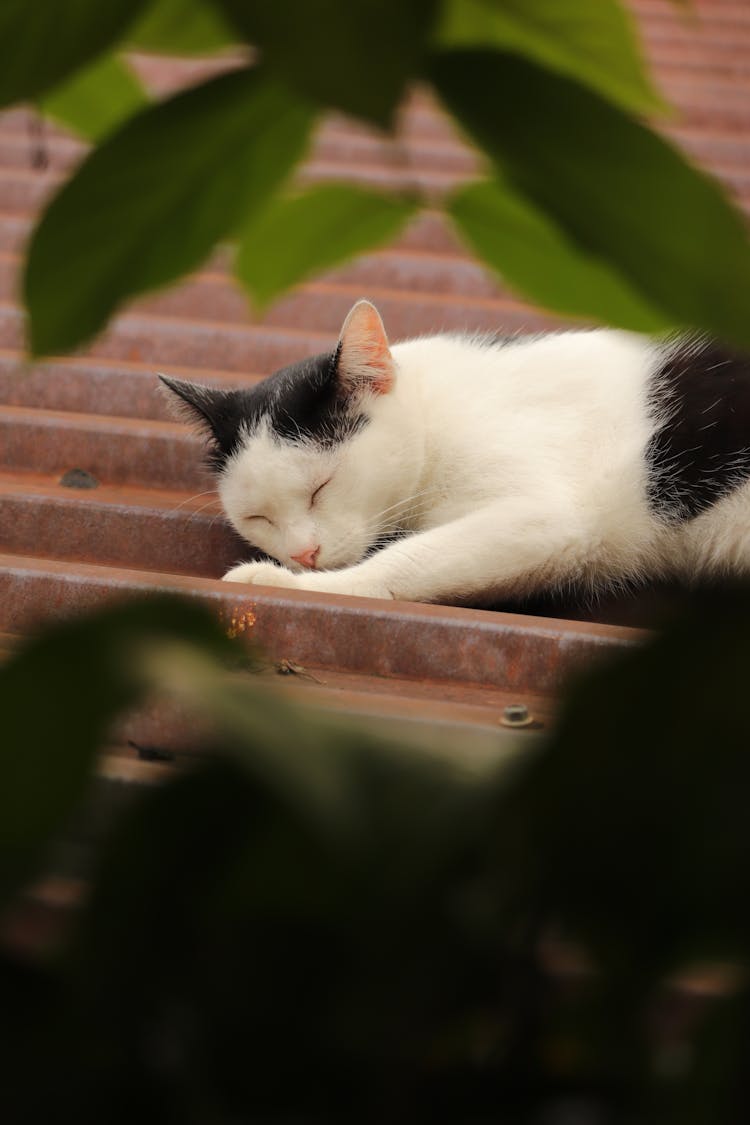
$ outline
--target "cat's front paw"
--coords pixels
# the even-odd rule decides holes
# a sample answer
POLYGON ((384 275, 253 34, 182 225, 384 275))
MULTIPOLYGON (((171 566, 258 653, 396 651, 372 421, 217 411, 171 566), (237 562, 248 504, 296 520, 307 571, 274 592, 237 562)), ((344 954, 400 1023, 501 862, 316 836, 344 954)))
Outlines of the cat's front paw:
POLYGON ((226 581, 256 585, 292 588, 298 587, 298 576, 285 568, 272 563, 258 562, 241 564, 231 569, 222 578, 226 581))

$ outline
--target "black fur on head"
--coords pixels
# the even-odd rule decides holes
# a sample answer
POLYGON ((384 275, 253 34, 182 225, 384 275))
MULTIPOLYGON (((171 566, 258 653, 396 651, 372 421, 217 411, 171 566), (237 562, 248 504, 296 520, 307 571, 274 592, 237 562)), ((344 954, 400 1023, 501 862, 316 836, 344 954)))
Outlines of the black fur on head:
POLYGON ((334 352, 321 354, 283 368, 254 387, 225 391, 160 375, 161 382, 178 397, 190 421, 198 423, 210 439, 209 463, 215 471, 220 471, 246 438, 265 420, 280 437, 290 441, 311 440, 327 448, 346 439, 366 424, 367 416, 357 409, 353 396, 343 393, 341 381, 338 376, 339 346, 334 352))

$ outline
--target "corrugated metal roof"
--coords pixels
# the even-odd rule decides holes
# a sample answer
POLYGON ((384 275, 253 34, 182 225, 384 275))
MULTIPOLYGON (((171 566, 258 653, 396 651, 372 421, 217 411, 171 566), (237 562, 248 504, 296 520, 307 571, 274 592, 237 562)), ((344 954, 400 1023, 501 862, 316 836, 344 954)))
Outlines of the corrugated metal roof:
MULTIPOLYGON (((38 209, 86 148, 21 108, 0 115, 0 431, 0 630, 12 634, 126 591, 168 587, 205 597, 221 608, 226 620, 243 613, 273 660, 293 660, 315 673, 303 689, 322 706, 494 730, 507 702, 525 700, 541 718, 569 670, 632 635, 616 627, 438 607, 383 603, 293 592, 259 593, 215 581, 226 567, 243 556, 243 546, 220 519, 209 481, 199 470, 199 441, 170 416, 153 374, 157 370, 229 386, 252 382, 280 365, 330 345, 353 300, 366 294, 380 306, 392 338, 445 329, 535 329, 559 322, 522 302, 494 281, 448 229, 437 212, 421 215, 391 247, 370 253, 301 287, 256 320, 228 275, 226 255, 219 252, 189 281, 131 305, 84 353, 26 367, 23 356, 23 317, 15 297, 21 252, 38 209), (66 487, 60 479, 73 468, 85 469, 99 486, 85 490, 66 487)), ((733 0, 699 0, 686 12, 667 0, 637 0, 634 6, 658 83, 678 110, 665 129, 694 158, 721 177, 745 209, 750 205, 750 9, 733 0)), ((397 146, 343 119, 331 118, 321 128, 302 177, 310 182, 334 178, 384 185, 417 183, 435 195, 477 172, 478 160, 424 95, 416 94, 404 111, 397 146)), ((207 72, 206 63, 141 56, 134 63, 153 90, 166 91, 207 72)), ((170 738, 163 722, 152 738, 170 738)))

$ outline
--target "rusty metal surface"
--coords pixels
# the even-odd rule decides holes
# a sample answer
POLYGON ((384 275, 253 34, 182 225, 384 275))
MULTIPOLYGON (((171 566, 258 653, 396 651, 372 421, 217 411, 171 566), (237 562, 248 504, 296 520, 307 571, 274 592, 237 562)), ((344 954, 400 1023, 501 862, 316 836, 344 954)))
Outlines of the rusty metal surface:
POLYGON ((146 592, 151 589, 178 591, 199 596, 216 607, 228 627, 234 622, 276 659, 291 658, 305 665, 371 674, 492 685, 510 690, 532 688, 540 692, 555 692, 566 677, 600 652, 620 646, 638 636, 633 630, 585 622, 566 622, 475 610, 319 594, 288 590, 258 592, 211 580, 170 574, 157 575, 80 563, 73 568, 62 561, 0 554, 0 631, 19 632, 118 595, 146 592))
POLYGON ((206 487, 206 479, 201 470, 203 447, 200 441, 177 423, 133 419, 11 406, 1 406, 0 411, 0 445, 4 450, 3 465, 11 470, 32 467, 39 472, 62 473, 74 466, 84 467, 97 478, 114 483, 126 481, 165 487, 195 490, 206 487))
POLYGON ((61 486, 57 477, 27 476, 20 482, 15 474, 0 474, 0 506, 4 515, 3 546, 6 551, 64 560, 94 559, 109 565, 217 578, 235 563, 250 557, 249 548, 221 519, 213 493, 193 499, 178 492, 161 489, 144 490, 130 485, 102 485, 88 490, 61 486))
MULTIPOLYGON (((547 721, 551 699, 571 672, 635 637, 624 628, 496 613, 282 592, 247 592, 214 580, 249 551, 223 523, 199 461, 199 442, 171 416, 154 371, 231 386, 252 382, 279 366, 330 345, 352 301, 366 295, 381 307, 392 338, 444 329, 537 330, 560 322, 519 300, 476 262, 435 210, 423 214, 393 243, 306 283, 257 319, 234 284, 226 251, 217 252, 185 283, 133 303, 83 353, 29 366, 23 356, 23 316, 16 299, 22 251, 40 207, 86 150, 83 144, 47 123, 41 132, 45 167, 39 166, 39 136, 30 137, 31 112, 18 108, 0 115, 0 552, 0 631, 10 635, 130 592, 172 588, 209 600, 228 624, 239 616, 274 660, 289 659, 316 670, 317 680, 289 684, 289 689, 341 714, 381 713, 403 720, 493 730, 505 703, 526 700, 547 721), (67 489, 59 479, 73 467, 87 471, 99 486, 88 490, 67 489)), ((661 127, 692 158, 719 176, 745 210, 750 210, 750 9, 736 0, 696 0, 688 16, 669 0, 637 0, 632 4, 658 84, 677 111, 661 127)), ((481 163, 424 95, 417 91, 402 114, 398 144, 342 118, 330 117, 319 130, 302 177, 309 182, 332 178, 387 185, 418 183, 434 197, 478 172, 481 163)), ((213 63, 137 56, 133 64, 159 95, 213 71, 213 63)), ((139 716, 134 729, 157 740, 177 736, 180 723, 161 714, 139 716)))

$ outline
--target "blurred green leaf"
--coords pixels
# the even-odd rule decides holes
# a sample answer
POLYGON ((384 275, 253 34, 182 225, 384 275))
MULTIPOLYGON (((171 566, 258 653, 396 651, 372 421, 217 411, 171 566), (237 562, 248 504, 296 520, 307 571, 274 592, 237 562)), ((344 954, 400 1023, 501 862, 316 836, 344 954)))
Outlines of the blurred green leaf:
POLYGON ((452 763, 306 717, 221 671, 209 655, 234 651, 215 622, 197 607, 154 598, 64 626, 18 655, 26 676, 0 682, 0 703, 13 731, 43 736, 53 749, 31 758, 21 809, 0 790, 0 831, 34 813, 43 784, 59 788, 81 733, 78 717, 158 683, 219 721, 210 755, 133 800, 102 841, 89 894, 68 929, 67 944, 42 966, 0 956, 6 1027, 0 1039, 13 1070, 3 1100, 12 1120, 133 1122, 350 1121, 367 1104, 375 1121, 563 1120, 573 1105, 582 1121, 688 1122, 693 1125, 745 1120, 748 1011, 745 974, 750 937, 749 721, 744 690, 750 658, 750 588, 696 595, 686 616, 582 677, 545 742, 526 743, 510 765, 468 770, 459 747, 452 763), (729 992, 718 998, 677 985, 671 973, 695 959, 728 958, 717 979, 729 992), (318 799, 327 788, 348 810, 341 816, 318 799), (318 772, 334 780, 307 795, 304 783, 318 772), (85 682, 86 701, 71 702, 85 682))
MULTIPOLYGON (((407 741, 391 743, 353 723, 332 720, 323 712, 292 706, 269 690, 262 691, 245 677, 231 677, 210 657, 191 648, 153 645, 143 667, 150 683, 176 700, 180 707, 208 720, 225 754, 240 762, 248 775, 306 820, 344 835, 363 825, 363 806, 370 804, 369 783, 363 792, 359 779, 363 774, 377 778, 375 787, 393 783, 410 796, 417 785, 430 786, 435 778, 440 787, 460 793, 465 785, 475 782, 478 770, 494 773, 502 754, 479 767, 475 761, 468 769, 462 759, 424 749, 407 741)), ((431 812, 423 813, 423 827, 430 822, 431 812)))
POLYGON ((459 190, 447 203, 448 212, 477 255, 495 269, 510 286, 545 307, 567 315, 594 318, 612 325, 643 332, 656 332, 670 328, 669 319, 650 306, 612 266, 576 245, 549 218, 498 176, 491 181, 471 184, 459 190))
POLYGON ((217 5, 207 0, 153 0, 141 18, 128 34, 128 43, 137 49, 164 53, 189 54, 208 54, 236 43, 238 38, 223 18, 217 5))
POLYGON ((76 132, 87 140, 98 141, 148 103, 146 92, 127 63, 115 55, 105 55, 44 95, 37 103, 41 112, 76 132))
POLYGON ((247 225, 241 234, 236 265, 237 276, 250 291, 256 304, 261 307, 309 275, 331 267, 363 251, 392 239, 416 211, 417 202, 402 197, 390 196, 349 185, 330 184, 313 188, 301 195, 276 199, 247 225))
POLYGON ((30 347, 35 355, 68 350, 88 340, 106 324, 108 318, 125 299, 167 283, 199 265, 219 239, 233 232, 243 219, 265 204, 305 150, 314 112, 278 83, 256 70, 227 73, 138 114, 95 149, 50 204, 33 235, 27 260, 23 291, 30 316, 30 347))
POLYGON ((569 695, 551 742, 518 776, 518 789, 507 792, 506 821, 517 818, 520 894, 544 897, 549 913, 590 950, 615 983, 619 972, 652 980, 695 961, 747 956, 750 940, 750 819, 746 813, 750 787, 750 718, 745 701, 750 658, 750 589, 744 586, 695 594, 686 613, 641 647, 628 650, 583 678, 569 695))
POLYGON ((409 82, 417 75, 437 10, 437 0, 319 0, 315 4, 304 0, 277 0, 273 3, 253 4, 240 0, 216 0, 246 39, 261 49, 264 62, 284 76, 288 83, 326 107, 334 107, 384 126, 391 125, 396 108, 409 82))
POLYGON ((0 671, 0 709, 3 725, 0 759, 3 783, 0 787, 0 901, 32 874, 53 833, 58 833, 81 800, 89 782, 95 755, 112 719, 143 692, 146 686, 138 658, 142 649, 167 637, 204 645, 217 654, 234 651, 213 618, 201 606, 155 597, 101 612, 90 617, 54 627, 20 649, 0 671))
POLYGON ((718 184, 694 168, 667 142, 578 84, 517 57, 492 51, 456 51, 435 56, 430 70, 438 92, 464 128, 494 160, 513 185, 592 258, 608 263, 645 302, 678 323, 704 328, 737 344, 750 344, 747 298, 750 287, 750 244, 743 216, 730 205, 718 184))
POLYGON ((51 3, 38 3, 33 0, 4 0, 0 7, 0 40, 5 46, 0 76, 0 105, 33 98, 55 86, 85 63, 95 58, 117 41, 145 7, 146 0, 60 0, 51 3))
POLYGON ((434 1097, 435 1086, 452 1091, 456 1078, 477 1081, 471 1038, 463 1029, 508 973, 507 942, 497 907, 477 925, 471 858, 486 826, 488 781, 430 758, 370 743, 354 730, 339 738, 324 729, 280 748, 288 715, 277 708, 278 729, 244 734, 245 764, 218 741, 210 762, 148 794, 123 817, 106 843, 68 964, 74 983, 75 1006, 60 1044, 66 1103, 74 1091, 94 1119, 133 1121, 133 1098, 172 1106, 171 1119, 201 1122, 212 1104, 214 1120, 352 1120, 368 1095, 379 1102, 434 1097), (331 772, 349 776, 349 818, 326 821, 314 816, 252 763, 275 745, 304 768, 304 759, 317 754, 331 772), (130 1114, 107 1116, 106 1106, 120 1107, 126 1087, 130 1114), (447 1024, 454 1035, 443 1048, 434 1030, 447 1024), (157 1065, 166 1052, 171 1065, 157 1065))
POLYGON ((147 664, 149 681, 176 699, 185 708, 208 719, 228 753, 241 762, 249 773, 303 811, 306 817, 332 824, 347 821, 349 796, 346 754, 342 754, 342 740, 324 723, 317 722, 313 716, 286 705, 273 695, 265 698, 251 689, 246 681, 230 681, 220 666, 208 656, 186 648, 167 646, 152 649, 147 664))
POLYGON ((677 1066, 677 1075, 667 1075, 667 1080, 671 1077, 671 1095, 676 1107, 671 1121, 684 1125, 712 1125, 716 1122, 742 1122, 747 1115, 747 1077, 749 1064, 748 1049, 750 1042, 750 996, 747 988, 746 971, 738 968, 738 986, 712 997, 703 1023, 692 1038, 687 1065, 677 1066))
MULTIPOLYGON (((528 56, 532 61, 573 78, 628 109, 651 113, 665 107, 646 72, 631 14, 616 0, 505 0, 447 0, 438 30, 437 43, 442 47, 497 48, 528 56)), ((523 86, 516 91, 517 99, 525 96, 523 86)))

